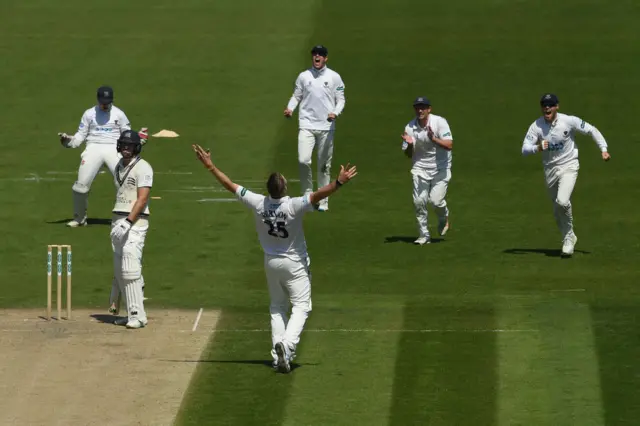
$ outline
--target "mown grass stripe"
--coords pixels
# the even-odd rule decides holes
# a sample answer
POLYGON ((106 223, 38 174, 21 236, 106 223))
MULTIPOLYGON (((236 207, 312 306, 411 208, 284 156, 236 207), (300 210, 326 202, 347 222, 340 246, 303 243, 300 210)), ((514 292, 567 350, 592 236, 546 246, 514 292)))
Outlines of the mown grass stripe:
POLYGON ((597 360, 589 306, 575 301, 554 299, 546 302, 525 304, 510 302, 499 309, 500 326, 505 327, 519 326, 537 328, 539 333, 497 334, 499 359, 499 399, 498 426, 534 424, 540 426, 566 425, 597 426, 604 424, 597 360))

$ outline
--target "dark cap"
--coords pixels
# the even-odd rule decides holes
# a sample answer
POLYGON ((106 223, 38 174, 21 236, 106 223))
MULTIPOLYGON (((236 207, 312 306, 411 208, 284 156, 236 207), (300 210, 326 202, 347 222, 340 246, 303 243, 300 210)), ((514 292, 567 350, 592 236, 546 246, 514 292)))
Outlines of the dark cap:
POLYGON ((312 48, 311 53, 313 55, 317 54, 321 56, 326 57, 328 56, 328 50, 325 46, 321 45, 317 45, 312 48))
POLYGON ((544 94, 540 100, 540 105, 543 106, 554 106, 558 105, 559 101, 557 96, 556 95, 551 93, 546 93, 548 94, 544 94))
POLYGON ((431 105, 429 99, 425 97, 421 96, 419 96, 414 100, 413 105, 414 107, 420 105, 432 106, 431 105))
POLYGON ((107 86, 102 86, 98 88, 97 93, 97 98, 99 103, 102 104, 108 104, 113 103, 114 95, 113 89, 111 87, 107 86))

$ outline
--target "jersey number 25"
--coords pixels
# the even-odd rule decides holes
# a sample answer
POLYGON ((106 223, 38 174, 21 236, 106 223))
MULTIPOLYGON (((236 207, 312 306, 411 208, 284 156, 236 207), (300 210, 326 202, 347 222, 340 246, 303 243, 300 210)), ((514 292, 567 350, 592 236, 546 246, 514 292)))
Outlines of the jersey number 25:
POLYGON ((284 238, 288 238, 289 234, 285 227, 285 222, 281 221, 264 220, 264 223, 269 227, 268 234, 274 237, 284 238))

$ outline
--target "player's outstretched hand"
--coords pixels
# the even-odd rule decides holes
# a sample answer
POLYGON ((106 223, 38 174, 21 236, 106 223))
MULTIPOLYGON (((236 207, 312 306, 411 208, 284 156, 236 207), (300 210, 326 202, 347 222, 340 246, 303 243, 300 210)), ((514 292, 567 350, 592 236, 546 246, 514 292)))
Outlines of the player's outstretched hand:
POLYGON ((193 144, 192 147, 197 156, 198 160, 200 160, 207 169, 209 169, 213 167, 213 163, 211 159, 211 155, 209 149, 204 149, 200 146, 197 144, 193 144))
POLYGON ((337 179, 341 184, 345 184, 346 183, 352 179, 357 175, 357 171, 356 166, 351 166, 349 162, 346 166, 346 167, 341 165, 341 167, 339 175, 337 179))
POLYGON ((287 108, 287 109, 284 110, 284 115, 287 119, 288 118, 292 117, 293 112, 292 110, 287 108))
POLYGON ((602 152, 602 158, 605 162, 610 160, 611 158, 610 154, 607 152, 602 152))

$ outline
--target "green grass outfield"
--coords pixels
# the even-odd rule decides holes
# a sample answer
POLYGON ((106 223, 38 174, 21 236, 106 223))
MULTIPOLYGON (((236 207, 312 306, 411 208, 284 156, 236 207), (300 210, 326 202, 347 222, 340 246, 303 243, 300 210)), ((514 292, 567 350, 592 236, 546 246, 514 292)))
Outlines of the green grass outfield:
MULTIPOLYGON (((633 425, 640 419, 640 292, 638 288, 638 193, 640 41, 637 30, 638 1, 571 0, 559 1, 453 0, 448 2, 276 0, 264 1, 143 0, 102 2, 33 0, 4 0, 0 5, 0 106, 2 135, 0 157, 0 256, 3 291, 0 307, 45 307, 45 245, 63 242, 74 246, 74 305, 106 309, 111 273, 108 226, 98 224, 73 231, 63 225, 71 213, 71 189, 81 150, 62 150, 55 135, 60 131, 72 132, 100 84, 114 85, 116 100, 136 126, 173 129, 182 135, 178 140, 151 140, 143 153, 157 171, 152 208, 153 219, 145 250, 145 271, 150 311, 167 307, 222 308, 221 328, 204 354, 176 422, 182 425, 633 425), (261 253, 250 214, 238 203, 197 202, 205 198, 229 198, 196 161, 188 145, 195 141, 211 148, 218 165, 236 181, 258 191, 268 173, 276 168, 295 180, 297 121, 281 118, 296 75, 309 64, 309 48, 318 42, 328 45, 331 65, 346 81, 347 107, 337 126, 334 166, 350 161, 358 165, 360 176, 332 198, 330 213, 308 215, 305 228, 313 265, 313 311, 299 349, 298 368, 289 376, 277 375, 264 365, 270 346, 268 303, 261 253), (554 256, 560 245, 538 158, 521 158, 520 145, 528 126, 539 115, 538 98, 547 90, 558 94, 563 112, 579 115, 599 128, 610 144, 612 162, 604 164, 593 141, 580 136, 581 169, 573 200, 579 252, 569 261, 554 256), (399 134, 412 116, 411 99, 423 94, 431 98, 435 113, 448 118, 455 139, 453 177, 448 197, 453 229, 444 241, 420 248, 405 242, 416 234, 408 161, 401 155, 399 134)), ((96 178, 90 198, 90 218, 108 219, 114 192, 108 173, 96 178)))

